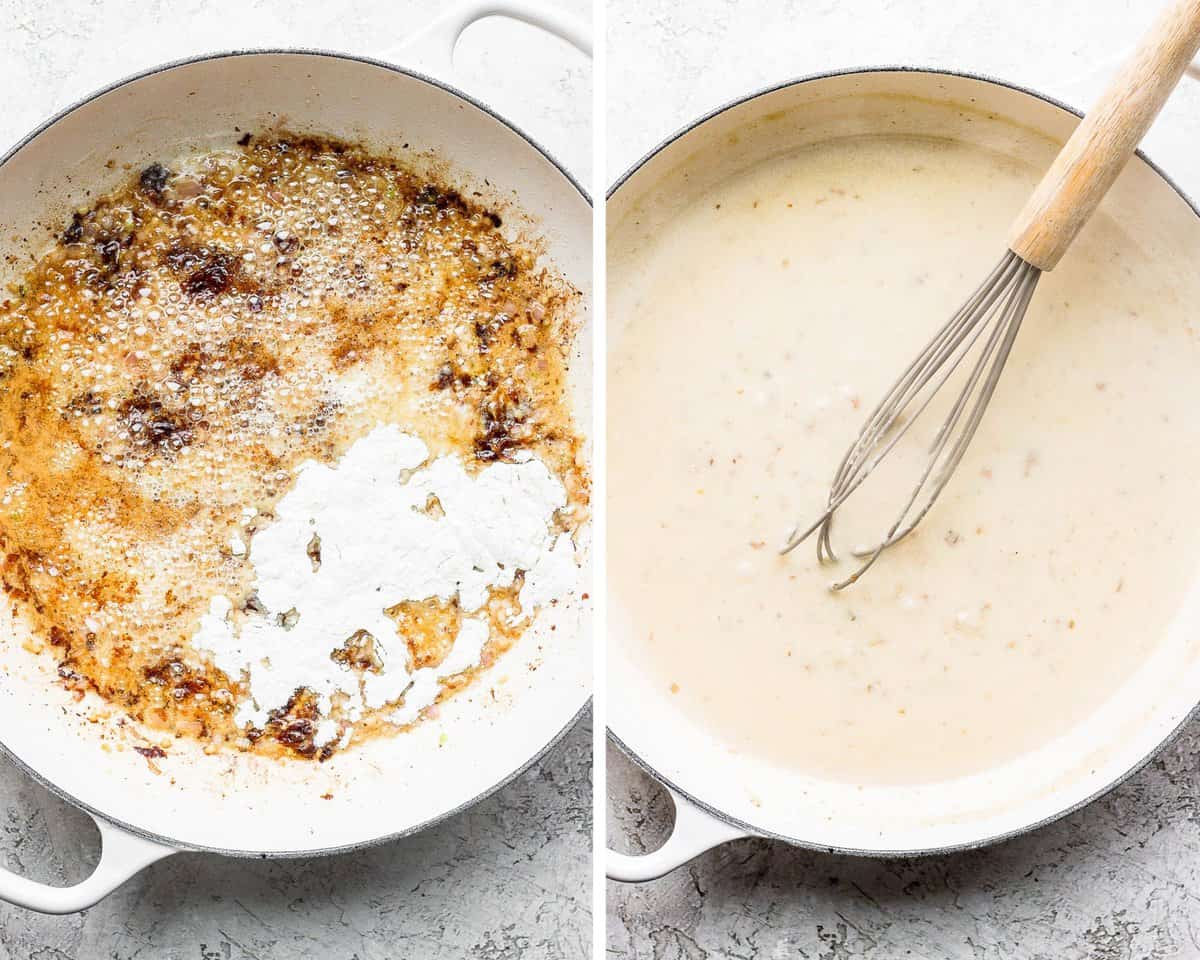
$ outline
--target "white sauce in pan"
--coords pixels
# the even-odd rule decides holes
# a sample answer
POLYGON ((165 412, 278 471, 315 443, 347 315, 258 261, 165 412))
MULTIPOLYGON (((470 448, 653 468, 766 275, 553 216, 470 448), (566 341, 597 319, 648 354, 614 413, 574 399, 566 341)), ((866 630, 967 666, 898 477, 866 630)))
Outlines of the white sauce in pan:
MULTIPOLYGON (((1200 323, 1175 277, 1102 212, 1053 274, 1044 276, 988 415, 953 481, 921 527, 850 590, 833 594, 825 586, 851 566, 818 567, 811 542, 784 558, 776 550, 793 521, 821 509, 837 462, 881 392, 1002 254, 1007 225, 1038 178, 1031 167, 963 144, 893 137, 838 140, 764 164, 710 191, 649 237, 632 221, 614 224, 610 240, 609 535, 611 594, 638 632, 634 655, 660 689, 723 744, 817 776, 852 782, 929 782, 983 770, 1046 743, 1084 719, 1143 662, 1165 630, 1200 561, 1200 415, 1200 323)), ((841 553, 884 532, 907 485, 896 480, 864 489, 833 534, 841 553)))

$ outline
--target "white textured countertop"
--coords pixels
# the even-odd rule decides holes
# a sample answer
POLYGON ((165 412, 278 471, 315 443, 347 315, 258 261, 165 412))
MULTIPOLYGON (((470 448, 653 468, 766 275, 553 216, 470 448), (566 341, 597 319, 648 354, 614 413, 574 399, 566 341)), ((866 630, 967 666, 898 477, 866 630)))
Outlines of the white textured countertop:
MULTIPOLYGON (((155 864, 105 901, 80 916, 46 917, 0 905, 0 960, 176 960, 227 960, 304 957, 516 960, 520 956, 573 960, 589 955, 591 936, 591 722, 584 720, 541 762, 503 790, 459 816, 414 837, 354 854, 307 860, 257 862, 186 853, 155 864)), ((297 3, 286 0, 124 0, 48 2, 44 0, 0 0, 0 86, 6 93, 0 120, 0 150, 6 149, 49 115, 101 86, 161 62, 205 52, 251 47, 319 47, 387 58, 409 31, 424 24, 442 4, 421 0, 297 3)), ((583 56, 523 25, 491 21, 471 27, 459 47, 456 85, 482 99, 535 137, 585 183, 590 175, 590 72, 583 56)), ((95 861, 99 841, 90 822, 0 759, 0 863, 35 879, 56 883, 80 881, 95 861)), ((555 0, 581 17, 590 15, 588 0, 555 0)))
MULTIPOLYGON (((1107 798, 1041 831, 984 851, 918 860, 875 860, 825 856, 766 841, 741 841, 719 848, 660 881, 638 886, 608 884, 608 956, 651 960, 699 960, 809 957, 836 960, 863 958, 1118 960, 1200 956, 1200 722, 1159 757, 1107 798)), ((936 66, 996 76, 1086 107, 1106 75, 1161 4, 1131 0, 1027 0, 1018 3, 924 0, 691 0, 610 0, 608 19, 608 175, 610 182, 679 127, 722 104, 762 87, 824 70, 887 64, 936 66)), ((670 822, 670 805, 661 791, 610 747, 608 772, 609 842, 631 852, 656 847, 670 822)), ((1200 83, 1186 79, 1145 142, 1146 151, 1191 195, 1200 197, 1200 83)))

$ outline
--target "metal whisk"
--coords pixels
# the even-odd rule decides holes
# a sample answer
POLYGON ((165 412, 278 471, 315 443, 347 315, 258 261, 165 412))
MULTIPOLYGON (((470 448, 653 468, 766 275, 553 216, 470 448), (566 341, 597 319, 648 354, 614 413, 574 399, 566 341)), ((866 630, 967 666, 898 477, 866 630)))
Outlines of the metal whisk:
POLYGON ((797 524, 780 550, 785 555, 817 531, 817 557, 821 563, 836 561, 830 537, 835 514, 904 436, 965 359, 974 354, 965 383, 934 438, 925 467, 899 514, 877 545, 854 553, 865 560, 854 573, 830 587, 838 591, 856 582, 884 551, 910 534, 931 509, 963 457, 988 406, 1042 273, 1053 269, 1117 177, 1200 47, 1200 0, 1179 0, 1159 19, 1131 59, 1070 137, 1014 222, 1008 251, 980 286, 936 334, 875 407, 837 469, 824 512, 810 525, 797 524))
POLYGON ((929 460, 903 509, 878 544, 854 555, 869 558, 851 576, 832 585, 836 591, 856 581, 887 548, 907 536, 925 516, 949 480, 974 435, 998 381, 1042 271, 1009 251, 977 290, 944 325, 888 391, 866 421, 838 468, 824 513, 806 529, 794 528, 782 550, 785 554, 818 530, 817 555, 821 563, 837 561, 830 539, 835 511, 849 498, 910 429, 941 388, 981 339, 985 340, 963 388, 934 439, 929 460), (913 511, 924 491, 923 505, 913 511), (916 413, 906 418, 906 412, 914 407, 916 413))

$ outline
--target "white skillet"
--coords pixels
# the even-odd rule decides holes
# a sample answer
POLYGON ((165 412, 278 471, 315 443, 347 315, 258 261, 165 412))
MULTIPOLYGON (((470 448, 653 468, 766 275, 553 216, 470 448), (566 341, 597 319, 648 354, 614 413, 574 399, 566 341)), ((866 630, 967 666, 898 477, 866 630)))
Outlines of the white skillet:
MULTIPOLYGON (((532 763, 573 724, 590 694, 590 619, 576 603, 537 623, 482 681, 445 704, 438 722, 337 755, 326 764, 276 763, 245 756, 205 757, 195 745, 179 741, 155 771, 134 750, 106 750, 99 739, 106 725, 86 722, 85 709, 53 684, 53 657, 22 650, 20 631, 0 616, 0 740, 6 753, 53 792, 91 813, 100 830, 104 850, 94 874, 76 886, 55 889, 0 869, 0 898, 40 911, 66 914, 90 906, 146 865, 181 850, 206 850, 233 856, 282 857, 344 851, 409 834, 441 820, 501 787, 532 763)), ((386 151, 407 144, 410 153, 429 151, 448 163, 456 181, 481 190, 508 211, 506 230, 527 222, 548 240, 548 258, 584 293, 584 323, 571 360, 576 421, 586 433, 591 422, 591 205, 585 191, 532 140, 477 101, 419 72, 364 58, 326 52, 279 50, 222 54, 169 64, 112 85, 43 124, 0 161, 0 221, 6 226, 0 252, 26 258, 44 249, 70 210, 143 165, 194 150, 231 146, 241 132, 276 126, 349 138, 386 151)), ((445 77, 459 33, 477 19, 497 13, 540 26, 590 54, 588 29, 529 0, 467 0, 407 45, 406 60, 445 77)))
MULTIPOLYGON (((641 857, 607 852, 607 873, 614 880, 641 881, 659 877, 709 848, 739 837, 766 836, 825 851, 875 856, 917 855, 973 848, 1027 831, 1071 812, 1114 787, 1149 760, 1196 711, 1200 689, 1200 588, 1179 607, 1173 626, 1150 661, 1085 723, 1034 753, 980 775, 939 784, 898 787, 821 781, 719 748, 705 731, 692 724, 642 672, 634 647, 638 635, 623 614, 620 595, 609 593, 608 718, 610 736, 634 761, 667 786, 677 809, 674 830, 661 848, 641 857)), ((609 193, 609 230, 635 207, 643 230, 709 185, 756 162, 827 138, 884 132, 957 138, 1047 165, 1076 123, 1079 114, 1045 96, 987 78, 927 70, 880 68, 811 77, 755 94, 712 113, 668 140, 629 171, 609 193)), ((1103 208, 1155 255, 1187 272, 1200 262, 1200 218, 1195 207, 1156 166, 1139 153, 1117 181, 1103 208)))

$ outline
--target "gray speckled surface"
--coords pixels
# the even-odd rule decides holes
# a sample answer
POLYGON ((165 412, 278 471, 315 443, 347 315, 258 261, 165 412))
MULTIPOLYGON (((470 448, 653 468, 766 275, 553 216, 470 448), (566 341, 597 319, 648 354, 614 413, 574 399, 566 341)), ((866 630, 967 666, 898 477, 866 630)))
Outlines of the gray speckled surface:
MULTIPOLYGON (((293 957, 511 960, 523 956, 576 960, 589 955, 591 940, 591 724, 585 719, 531 771, 469 811, 417 836, 347 856, 261 863, 185 853, 155 865, 85 914, 55 919, 0 905, 0 960, 123 960, 134 957, 204 960, 293 957)), ((310 46, 354 51, 387 59, 411 29, 424 24, 443 4, 426 0, 357 0, 333 5, 272 0, 48 2, 42 0, 0 0, 0 86, 11 93, 0 121, 0 149, 4 149, 45 117, 108 82, 163 61, 206 51, 252 46, 310 46)), ((456 84, 486 101, 535 136, 586 184, 590 175, 590 75, 584 57, 522 25, 491 21, 470 28, 458 49, 456 84)), ((36 879, 62 884, 84 878, 97 856, 99 838, 89 820, 0 760, 0 863, 36 879)), ((555 0, 581 17, 589 14, 588 0, 555 0)))
MULTIPOLYGON (((877 860, 816 854, 771 841, 744 839, 711 851, 664 879, 643 885, 608 884, 608 956, 660 960, 762 960, 797 956, 825 960, 912 957, 962 960, 1157 960, 1200 955, 1200 724, 1193 724, 1172 747, 1108 797, 1040 831, 979 852, 909 860, 877 860)), ((659 787, 610 746, 608 756, 609 842, 629 853, 656 847, 670 824, 671 803, 659 787)))
MULTIPOLYGON (((259 960, 296 957, 514 960, 526 956, 573 960, 591 955, 591 722, 586 718, 541 762, 504 789, 460 815, 412 837, 343 856, 279 861, 229 859, 205 854, 179 854, 148 868, 94 908, 76 916, 48 917, 0 905, 0 957, 4 960, 166 960, 259 960)), ((78 882, 98 856, 98 835, 90 820, 5 764, 0 769, 0 858, 5 866, 50 884, 78 882)))
MULTIPOLYGON (((985 851, 911 861, 880 861, 818 855, 769 841, 743 840, 710 852, 665 879, 639 886, 608 883, 607 946, 609 957, 698 960, 804 957, 825 960, 864 958, 1119 960, 1200 956, 1200 724, 1193 724, 1172 747, 1109 797, 1041 831, 985 851)), ((712 108, 760 87, 820 70, 886 63, 942 66, 1005 77, 1082 105, 1090 102, 1108 70, 1161 4, 1118 0, 1027 0, 1019 4, 930 0, 777 0, 773 2, 610 0, 608 22, 608 176, 610 181, 671 132, 712 108)), ((668 829, 671 802, 648 778, 610 747, 608 761, 609 843, 628 852, 655 848, 668 829)), ((1147 150, 1195 197, 1200 191, 1200 169, 1193 158, 1200 139, 1200 85, 1186 80, 1146 140, 1147 150)))

